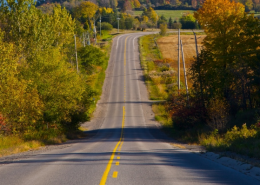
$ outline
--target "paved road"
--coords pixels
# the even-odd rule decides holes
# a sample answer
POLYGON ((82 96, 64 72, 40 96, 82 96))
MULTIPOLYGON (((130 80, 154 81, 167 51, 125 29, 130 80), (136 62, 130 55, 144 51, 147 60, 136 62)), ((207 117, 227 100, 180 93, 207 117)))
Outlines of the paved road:
POLYGON ((243 174, 201 157, 198 155, 185 150, 175 148, 164 140, 155 139, 162 133, 151 126, 152 118, 148 109, 150 109, 140 67, 138 52, 137 38, 142 35, 142 33, 121 35, 114 39, 110 63, 113 69, 106 77, 106 81, 110 81, 111 88, 105 89, 105 95, 99 105, 105 111, 100 116, 100 128, 96 131, 96 135, 89 139, 84 139, 66 148, 47 151, 37 155, 28 158, 15 161, 10 164, 0 165, 0 185, 97 185, 101 184, 114 185, 185 185, 218 184, 253 185, 260 184, 259 181, 243 174))

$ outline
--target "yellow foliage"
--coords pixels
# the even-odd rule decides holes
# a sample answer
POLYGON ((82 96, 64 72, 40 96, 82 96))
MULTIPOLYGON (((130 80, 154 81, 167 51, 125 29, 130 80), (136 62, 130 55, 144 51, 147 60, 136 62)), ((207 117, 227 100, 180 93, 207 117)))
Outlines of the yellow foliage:
POLYGON ((80 7, 77 7, 75 11, 76 11, 76 17, 80 17, 83 16, 81 17, 92 19, 98 9, 98 6, 97 5, 93 3, 88 1, 86 1, 82 2, 79 6, 80 7))
POLYGON ((112 8, 101 7, 98 9, 99 13, 104 13, 102 12, 109 13, 114 13, 112 8))
POLYGON ((142 18, 144 20, 142 21, 146 23, 150 20, 149 19, 148 17, 144 15, 142 18))
POLYGON ((5 43, 0 40, 0 111, 6 119, 7 127, 14 133, 18 133, 22 132, 32 126, 39 120, 42 115, 43 107, 44 107, 42 101, 41 101, 36 88, 30 80, 25 80, 19 77, 19 66, 17 62, 20 59, 21 64, 22 62, 21 56, 15 54, 16 52, 14 46, 10 44, 5 43))
POLYGON ((233 18, 232 23, 237 21, 243 17, 244 13, 244 7, 245 6, 240 3, 236 3, 235 1, 225 0, 206 0, 203 4, 202 8, 200 8, 196 13, 195 11, 194 16, 198 21, 205 31, 207 34, 210 30, 209 29, 213 26, 224 26, 225 24, 229 24, 231 23, 227 22, 229 17, 232 16, 233 18))

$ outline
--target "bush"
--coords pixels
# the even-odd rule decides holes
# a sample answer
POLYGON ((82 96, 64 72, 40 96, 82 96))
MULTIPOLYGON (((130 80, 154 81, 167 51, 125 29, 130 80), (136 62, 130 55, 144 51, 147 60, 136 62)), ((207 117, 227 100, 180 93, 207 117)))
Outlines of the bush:
MULTIPOLYGON (((113 27, 110 23, 104 22, 102 22, 101 25, 101 30, 112 30, 113 28, 113 27)), ((99 31, 100 29, 100 24, 98 21, 97 28, 99 31)))
POLYGON ((228 121, 228 117, 229 113, 228 103, 224 100, 219 98, 214 98, 216 99, 211 99, 209 104, 207 107, 207 113, 209 118, 207 122, 209 126, 213 128, 214 129, 222 130, 225 129, 228 121))
POLYGON ((188 105, 186 94, 176 95, 175 96, 174 94, 169 97, 168 102, 167 108, 172 118, 174 128, 182 130, 193 129, 191 128, 197 127, 201 125, 204 125, 206 116, 206 111, 204 107, 198 102, 197 103, 196 99, 192 96, 190 94, 189 103, 188 105))
POLYGON ((172 25, 172 29, 181 29, 182 28, 182 24, 180 23, 173 23, 172 25))
POLYGON ((105 53, 100 50, 100 49, 91 45, 88 45, 85 47, 80 48, 78 52, 79 54, 79 58, 80 64, 83 70, 84 69, 87 73, 88 74, 92 74, 95 66, 102 66, 106 59, 107 59, 105 53))
POLYGON ((179 20, 182 25, 182 29, 198 29, 199 27, 197 23, 195 18, 194 18, 192 14, 186 14, 188 15, 184 15, 179 19, 181 20, 179 20))
POLYGON ((166 35, 167 29, 167 25, 165 22, 164 24, 160 24, 160 35, 166 35))
POLYGON ((132 29, 133 28, 133 24, 134 20, 132 17, 127 17, 125 20, 125 28, 128 29, 132 29))

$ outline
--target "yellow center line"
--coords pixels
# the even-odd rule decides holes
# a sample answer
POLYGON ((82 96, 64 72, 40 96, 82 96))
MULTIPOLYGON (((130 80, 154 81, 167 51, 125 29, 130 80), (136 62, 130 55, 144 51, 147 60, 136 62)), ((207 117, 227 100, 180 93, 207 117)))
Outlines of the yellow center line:
MULTIPOLYGON (((109 161, 105 170, 101 179, 100 184, 101 185, 105 185, 107 178, 108 175, 112 165, 115 154, 119 145, 122 146, 123 140, 123 130, 124 126, 125 114, 125 106, 123 106, 123 115, 122 122, 121 135, 120 139, 116 145, 113 151, 109 161)), ((113 178, 118 178, 117 177, 117 172, 118 173, 117 171, 115 176, 116 176, 116 177, 115 177, 114 177, 115 171, 113 174, 113 178)), ((119 152, 118 155, 120 154, 119 152)), ((119 162, 118 163, 119 165, 119 162)))
POLYGON ((118 172, 116 171, 114 171, 112 176, 113 178, 117 178, 118 172))
MULTIPOLYGON (((100 184, 101 185, 105 185, 106 181, 112 165, 115 154, 118 148, 120 152, 123 142, 123 133, 125 118, 125 106, 123 106, 123 112, 122 123, 121 134, 120 138, 113 151, 106 168, 101 179, 100 184)), ((126 70, 124 66, 124 98, 124 101, 126 101, 126 70)), ((124 65, 125 67, 126 65, 126 45, 128 36, 125 40, 124 57, 124 65)), ((116 171, 114 171, 112 176, 113 178, 117 178, 118 172, 116 171)), ((116 165, 119 165, 119 162, 116 162, 116 165)), ((120 155, 119 151, 118 153, 116 154, 120 155)), ((120 159, 120 157, 117 157, 117 159, 120 159)))

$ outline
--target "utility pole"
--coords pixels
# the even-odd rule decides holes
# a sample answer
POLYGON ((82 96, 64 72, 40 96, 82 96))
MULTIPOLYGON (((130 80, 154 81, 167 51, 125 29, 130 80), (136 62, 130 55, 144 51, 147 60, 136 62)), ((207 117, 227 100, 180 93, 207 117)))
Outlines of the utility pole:
POLYGON ((91 45, 90 44, 89 31, 88 33, 87 31, 88 36, 87 45, 91 45))
POLYGON ((118 13, 117 11, 117 15, 118 25, 118 34, 119 32, 119 22, 120 18, 118 17, 118 13))
POLYGON ((83 34, 83 45, 85 48, 85 31, 83 34))
POLYGON ((198 60, 198 52, 197 41, 196 34, 197 33, 193 32, 194 33, 195 41, 195 45, 197 58, 198 60))
POLYGON ((76 40, 76 35, 74 34, 75 48, 76 64, 77 72, 78 74, 78 64, 77 53, 76 40))
POLYGON ((184 71, 185 83, 186 89, 187 101, 189 101, 188 88, 187 80, 186 71, 185 65, 184 52, 183 47, 182 40, 180 41, 181 45, 181 49, 182 55, 183 67, 184 71))
POLYGON ((95 46, 96 44, 96 31, 95 22, 95 18, 93 18, 94 22, 94 30, 95 42, 95 46))
POLYGON ((100 16, 100 40, 101 38, 101 14, 100 16))
POLYGON ((180 95, 180 29, 178 29, 178 95, 180 95))

